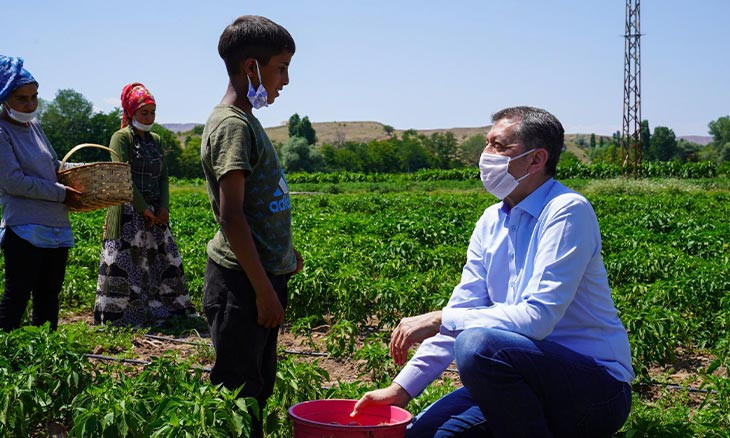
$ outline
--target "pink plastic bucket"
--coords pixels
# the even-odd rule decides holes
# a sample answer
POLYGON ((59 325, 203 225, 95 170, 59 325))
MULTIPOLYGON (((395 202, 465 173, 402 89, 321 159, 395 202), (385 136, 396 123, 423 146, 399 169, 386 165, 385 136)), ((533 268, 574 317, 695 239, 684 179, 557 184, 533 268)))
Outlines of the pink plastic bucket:
POLYGON ((412 419, 412 415, 406 410, 393 406, 369 406, 355 417, 349 417, 357 400, 335 399, 302 402, 291 407, 288 412, 294 426, 294 438, 402 438, 408 425, 412 419))

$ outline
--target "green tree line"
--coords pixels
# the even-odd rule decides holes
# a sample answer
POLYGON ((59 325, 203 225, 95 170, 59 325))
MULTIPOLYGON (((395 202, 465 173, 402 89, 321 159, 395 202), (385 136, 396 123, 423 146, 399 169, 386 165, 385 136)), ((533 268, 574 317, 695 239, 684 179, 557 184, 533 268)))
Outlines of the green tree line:
MULTIPOLYGON (((288 122, 289 139, 281 144, 276 144, 283 166, 289 172, 334 172, 341 171, 363 173, 407 173, 430 169, 458 169, 476 166, 486 141, 485 135, 476 135, 459 142, 451 132, 433 134, 429 136, 410 129, 397 136, 390 125, 383 127, 387 138, 364 142, 342 141, 317 145, 316 133, 308 117, 293 113, 288 122)), ((120 126, 120 108, 106 112, 93 112, 93 104, 81 94, 71 89, 59 90, 52 102, 41 101, 39 117, 47 137, 61 157, 78 143, 92 143, 107 145, 111 136, 120 126)), ((730 115, 709 122, 708 129, 713 141, 704 146, 677 138, 672 128, 657 126, 650 133, 648 120, 643 121, 641 127, 643 161, 656 162, 676 161, 683 162, 711 161, 719 164, 730 160, 730 115)), ((202 125, 180 135, 185 139, 181 142, 176 134, 156 123, 152 130, 161 136, 170 175, 180 178, 203 178, 199 155, 202 125)), ((592 135, 576 137, 575 143, 585 151, 592 164, 621 164, 621 134, 617 132, 610 137, 592 135)), ((108 159, 108 153, 97 149, 84 149, 69 159, 76 162, 88 162, 108 159)), ((561 157, 561 164, 578 163, 577 156, 565 151, 561 157)))

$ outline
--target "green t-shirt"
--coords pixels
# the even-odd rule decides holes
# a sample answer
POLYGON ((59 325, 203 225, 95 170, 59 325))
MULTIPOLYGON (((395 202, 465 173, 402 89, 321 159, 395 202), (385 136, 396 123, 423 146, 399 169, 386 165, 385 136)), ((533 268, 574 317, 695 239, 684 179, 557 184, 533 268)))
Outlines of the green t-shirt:
MULTIPOLYGON (((291 235, 291 205, 287 182, 276 152, 262 125, 255 117, 232 105, 217 105, 207 120, 202 136, 201 158, 211 205, 216 220, 220 225, 220 207, 219 180, 230 171, 243 170, 245 175, 245 188, 243 210, 251 230, 261 262, 265 270, 273 274, 283 274, 293 272, 296 268, 296 259, 293 251, 291 235)), ((207 246, 207 254, 214 262, 231 269, 243 270, 220 227, 207 246)))

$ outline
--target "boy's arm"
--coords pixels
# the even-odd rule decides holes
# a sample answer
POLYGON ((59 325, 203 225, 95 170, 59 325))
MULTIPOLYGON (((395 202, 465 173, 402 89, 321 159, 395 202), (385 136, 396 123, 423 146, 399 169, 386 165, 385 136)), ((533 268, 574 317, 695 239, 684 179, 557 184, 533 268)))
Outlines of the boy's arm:
POLYGON ((220 209, 220 218, 221 228, 240 265, 246 274, 254 288, 256 294, 257 318, 258 324, 268 328, 274 328, 283 323, 284 313, 283 308, 273 287, 262 265, 247 221, 242 208, 245 190, 245 179, 243 170, 235 170, 227 173, 219 179, 220 209))

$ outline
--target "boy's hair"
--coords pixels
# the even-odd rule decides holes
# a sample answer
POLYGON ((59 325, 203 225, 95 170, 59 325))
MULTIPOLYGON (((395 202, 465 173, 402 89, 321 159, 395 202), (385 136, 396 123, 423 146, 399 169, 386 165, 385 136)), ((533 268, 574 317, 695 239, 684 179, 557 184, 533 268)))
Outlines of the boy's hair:
POLYGON ((564 145, 564 130, 559 120, 553 115, 547 111, 539 108, 524 106, 518 106, 500 110, 492 115, 492 123, 502 119, 514 120, 519 122, 517 134, 520 141, 527 149, 538 148, 545 148, 548 152, 548 158, 545 167, 546 173, 551 176, 555 175, 557 164, 564 145))
POLYGON ((219 39, 218 51, 225 64, 230 77, 240 72, 240 62, 248 58, 253 58, 263 65, 267 65, 271 57, 286 51, 293 54, 295 50, 294 40, 286 29, 280 25, 262 16, 246 15, 238 17, 235 21, 225 28, 219 39))

